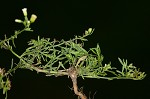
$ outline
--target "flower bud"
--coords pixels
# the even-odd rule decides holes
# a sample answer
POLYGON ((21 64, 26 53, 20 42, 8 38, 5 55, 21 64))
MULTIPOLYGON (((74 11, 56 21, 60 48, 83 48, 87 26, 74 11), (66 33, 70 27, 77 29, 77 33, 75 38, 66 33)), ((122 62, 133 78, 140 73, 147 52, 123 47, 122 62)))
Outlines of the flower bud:
POLYGON ((90 34, 92 32, 92 28, 89 28, 88 31, 90 34))
POLYGON ((27 8, 23 8, 22 10, 25 17, 26 15, 27 17, 27 8))
POLYGON ((27 21, 28 26, 31 22, 29 21, 27 21))
POLYGON ((88 35, 89 34, 88 31, 85 31, 85 35, 88 35))
POLYGON ((19 23, 23 23, 23 21, 19 19, 15 19, 15 22, 19 23))
POLYGON ((30 20, 31 23, 35 22, 35 21, 37 18, 38 17, 34 14, 32 14, 30 20))

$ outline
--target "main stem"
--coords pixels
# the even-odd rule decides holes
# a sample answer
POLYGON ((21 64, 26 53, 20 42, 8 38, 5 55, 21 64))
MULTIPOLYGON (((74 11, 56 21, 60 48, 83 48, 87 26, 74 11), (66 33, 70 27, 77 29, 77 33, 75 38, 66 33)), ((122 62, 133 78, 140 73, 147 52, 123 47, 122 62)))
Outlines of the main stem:
POLYGON ((80 99, 87 99, 86 95, 82 92, 78 90, 77 81, 77 75, 78 75, 77 71, 74 67, 70 67, 68 70, 68 73, 72 81, 73 85, 74 93, 78 96, 79 96, 80 99))

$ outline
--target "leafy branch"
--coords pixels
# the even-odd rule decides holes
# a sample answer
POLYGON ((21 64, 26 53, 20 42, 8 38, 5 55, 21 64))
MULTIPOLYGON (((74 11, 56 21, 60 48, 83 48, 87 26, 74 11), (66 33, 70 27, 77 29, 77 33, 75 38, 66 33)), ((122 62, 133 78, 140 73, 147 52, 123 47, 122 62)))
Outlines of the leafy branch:
POLYGON ((40 38, 40 36, 38 36, 37 40, 32 39, 32 40, 28 42, 29 47, 20 55, 19 55, 15 52, 14 51, 12 45, 15 47, 15 45, 14 41, 18 36, 20 34, 25 31, 34 31, 30 29, 30 24, 32 23, 36 20, 37 16, 33 14, 30 19, 31 20, 28 20, 27 13, 27 9, 25 8, 23 9, 22 9, 24 16, 24 21, 20 20, 21 19, 16 19, 15 22, 20 23, 21 23, 26 27, 22 30, 15 31, 14 35, 9 38, 5 36, 4 40, 0 40, 0 47, 8 50, 19 59, 19 63, 14 66, 13 65, 13 60, 12 63, 11 68, 7 71, 3 70, 5 69, 0 68, 0 89, 3 89, 3 93, 4 95, 5 93, 7 97, 7 91, 10 90, 11 86, 10 79, 9 81, 9 76, 19 68, 32 70, 43 73, 47 76, 68 76, 72 79, 74 91, 76 95, 77 95, 82 99, 87 99, 85 95, 82 92, 78 91, 77 82, 77 77, 88 78, 106 79, 110 80, 117 79, 128 79, 137 80, 141 80, 147 75, 143 72, 139 72, 141 71, 131 64, 128 65, 127 60, 121 60, 119 57, 118 59, 122 66, 122 70, 121 71, 114 67, 112 67, 110 63, 108 64, 103 65, 102 63, 103 59, 103 55, 101 53, 100 46, 98 45, 94 48, 90 48, 88 51, 82 47, 84 47, 84 42, 87 41, 86 37, 91 35, 94 31, 94 29, 90 28, 84 32, 82 36, 75 36, 74 38, 67 41, 63 40, 63 39, 59 41, 55 39, 51 40, 50 38, 40 38), (11 40, 12 44, 9 44, 11 40), (108 75, 111 73, 111 76, 108 75))

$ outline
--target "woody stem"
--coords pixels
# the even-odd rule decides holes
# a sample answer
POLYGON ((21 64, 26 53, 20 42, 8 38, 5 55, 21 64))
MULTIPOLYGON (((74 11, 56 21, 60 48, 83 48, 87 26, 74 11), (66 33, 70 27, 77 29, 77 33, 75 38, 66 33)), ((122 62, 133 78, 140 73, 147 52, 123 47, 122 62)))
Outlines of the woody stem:
POLYGON ((68 73, 72 81, 73 85, 74 93, 78 96, 79 96, 80 99, 87 99, 86 94, 85 96, 83 92, 82 94, 82 92, 78 90, 77 81, 77 74, 78 76, 77 71, 74 67, 70 67, 68 70, 68 73))

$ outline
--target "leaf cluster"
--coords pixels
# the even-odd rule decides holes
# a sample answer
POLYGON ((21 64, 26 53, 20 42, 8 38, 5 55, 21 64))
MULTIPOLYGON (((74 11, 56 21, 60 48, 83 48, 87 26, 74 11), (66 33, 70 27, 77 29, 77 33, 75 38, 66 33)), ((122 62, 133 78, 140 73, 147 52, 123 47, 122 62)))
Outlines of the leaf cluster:
POLYGON ((37 40, 32 40, 29 42, 29 46, 24 53, 20 56, 20 60, 19 64, 18 64, 20 68, 24 68, 32 70, 37 70, 35 71, 40 72, 47 73, 45 74, 51 76, 53 75, 58 76, 67 75, 67 69, 72 66, 77 69, 78 75, 79 76, 83 78, 99 78, 111 80, 114 79, 128 79, 139 80, 144 78, 145 77, 145 73, 144 72, 140 72, 136 67, 131 64, 128 65, 127 60, 125 61, 118 58, 122 66, 122 70, 121 71, 117 70, 114 66, 113 68, 110 63, 108 64, 103 65, 102 63, 103 59, 103 55, 101 53, 100 46, 98 45, 94 48, 90 48, 87 52, 87 50, 83 48, 84 42, 88 40, 84 37, 86 37, 92 34, 94 30, 90 28, 82 35, 84 36, 74 36, 76 37, 67 41, 64 40, 58 41, 56 39, 52 40, 52 42, 50 38, 42 38, 41 40, 39 36, 37 40), (112 75, 110 76, 107 74, 111 73, 112 75))

